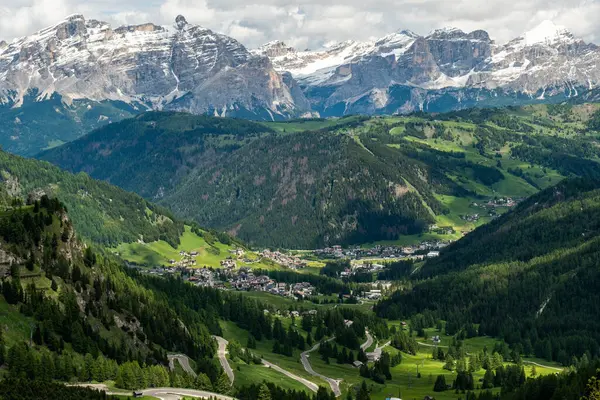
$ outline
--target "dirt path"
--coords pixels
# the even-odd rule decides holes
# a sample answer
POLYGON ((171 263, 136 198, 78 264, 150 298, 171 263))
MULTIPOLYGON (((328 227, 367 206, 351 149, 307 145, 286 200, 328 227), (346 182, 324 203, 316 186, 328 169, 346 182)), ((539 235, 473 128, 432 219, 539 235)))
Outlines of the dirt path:
POLYGON ((228 341, 223 338, 218 336, 214 336, 218 343, 218 353, 217 353, 220 363, 222 367, 225 371, 232 385, 234 381, 234 373, 226 357, 228 341))
POLYGON ((534 365, 545 368, 558 371, 562 373, 563 369, 546 365, 540 364, 536 362, 524 360, 521 361, 524 363, 534 365))
MULTIPOLYGON (((316 372, 312 367, 309 361, 309 353, 310 353, 318 349, 320 345, 319 342, 310 349, 302 353, 301 354, 301 361, 305 370, 310 374, 314 376, 318 377, 326 381, 330 386, 336 397, 341 396, 340 383, 343 380, 339 379, 334 379, 323 375, 316 372)), ((334 338, 327 340, 328 341, 334 340, 334 338)))

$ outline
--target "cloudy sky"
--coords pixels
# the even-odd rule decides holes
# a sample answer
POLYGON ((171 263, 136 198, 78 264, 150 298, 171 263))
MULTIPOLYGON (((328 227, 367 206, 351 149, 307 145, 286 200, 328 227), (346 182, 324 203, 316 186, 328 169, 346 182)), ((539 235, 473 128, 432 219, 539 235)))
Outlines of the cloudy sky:
POLYGON ((519 0, 515 1, 497 0, 347 0, 328 6, 321 0, 300 0, 293 2, 286 0, 160 0, 1 0, 0 5, 0 38, 9 41, 55 23, 71 13, 83 13, 86 17, 108 21, 115 25, 142 23, 150 21, 160 24, 171 23, 178 14, 183 14, 190 23, 199 24, 234 37, 249 47, 254 47, 271 40, 280 39, 300 49, 319 47, 328 42, 352 39, 362 40, 376 38, 398 29, 409 29, 424 35, 433 29, 448 26, 455 26, 467 31, 477 29, 486 29, 497 42, 504 42, 517 36, 547 19, 566 27, 578 36, 600 45, 600 0, 519 0))

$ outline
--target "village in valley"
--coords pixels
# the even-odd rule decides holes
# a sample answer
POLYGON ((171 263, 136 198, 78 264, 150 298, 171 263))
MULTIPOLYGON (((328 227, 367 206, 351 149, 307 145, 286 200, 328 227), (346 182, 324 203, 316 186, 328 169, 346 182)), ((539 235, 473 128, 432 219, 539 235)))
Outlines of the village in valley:
MULTIPOLYGON (((265 249, 256 253, 237 247, 229 249, 227 257, 219 262, 219 267, 202 265, 202 250, 179 251, 179 259, 168 259, 169 265, 142 268, 133 264, 129 266, 151 275, 176 275, 197 286, 211 287, 227 290, 262 292, 294 299, 309 299, 319 295, 317 289, 310 282, 285 283, 276 281, 265 274, 261 267, 268 263, 280 269, 302 270, 308 267, 311 259, 323 265, 326 260, 341 259, 350 259, 349 267, 340 272, 339 277, 343 279, 350 279, 353 275, 371 273, 376 274, 386 268, 386 262, 405 259, 421 260, 438 256, 440 250, 448 245, 450 241, 424 241, 418 244, 406 246, 378 245, 368 248, 355 247, 347 248, 337 245, 308 252, 289 252, 265 249)), ((377 300, 383 296, 383 291, 390 289, 390 282, 377 280, 371 283, 372 288, 355 294, 354 299, 377 300)))

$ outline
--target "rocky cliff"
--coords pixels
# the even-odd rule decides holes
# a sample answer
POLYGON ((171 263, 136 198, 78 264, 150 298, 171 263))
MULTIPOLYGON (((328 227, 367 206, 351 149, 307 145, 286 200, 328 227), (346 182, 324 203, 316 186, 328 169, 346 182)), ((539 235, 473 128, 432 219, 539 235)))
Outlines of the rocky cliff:
POLYGON ((271 42, 253 52, 270 57, 276 69, 290 72, 298 81, 315 109, 323 115, 335 115, 353 113, 385 113, 422 111, 445 111, 477 105, 487 106, 563 100, 595 87, 600 81, 600 51, 597 45, 588 44, 574 36, 564 28, 547 21, 504 45, 496 44, 485 31, 479 30, 467 33, 455 28, 438 29, 423 37, 409 31, 399 31, 372 42, 343 42, 319 51, 297 51, 281 42, 271 42))
POLYGON ((252 113, 266 113, 274 119, 287 117, 304 111, 307 103, 300 91, 292 92, 280 74, 274 70, 269 58, 251 53, 236 40, 196 25, 188 24, 183 16, 178 16, 174 24, 169 26, 158 26, 150 23, 141 25, 113 28, 105 22, 85 19, 82 15, 73 15, 58 24, 0 47, 0 102, 19 107, 30 93, 36 93, 35 100, 45 100, 56 94, 60 95, 64 103, 82 99, 97 101, 120 101, 146 108, 161 109, 173 108, 198 113, 213 112, 222 115, 234 115, 241 110, 252 113))

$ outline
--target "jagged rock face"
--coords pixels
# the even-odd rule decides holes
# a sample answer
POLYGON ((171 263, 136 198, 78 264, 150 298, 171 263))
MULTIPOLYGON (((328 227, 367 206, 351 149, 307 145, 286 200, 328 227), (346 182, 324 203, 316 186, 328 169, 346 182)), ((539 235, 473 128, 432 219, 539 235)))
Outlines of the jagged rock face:
POLYGON ((459 30, 454 30, 449 32, 436 31, 425 39, 429 47, 428 49, 441 72, 450 77, 458 77, 468 73, 471 70, 475 68, 491 56, 492 50, 492 43, 486 31, 477 31, 467 34, 459 30))
MULTIPOLYGON (((73 114, 73 123, 78 123, 83 101, 126 102, 134 113, 144 109, 165 109, 260 119, 276 119, 307 115, 337 116, 352 113, 405 113, 417 110, 444 111, 478 105, 514 105, 573 97, 596 87, 600 82, 600 49, 577 38, 563 28, 545 22, 522 36, 502 45, 495 44, 485 31, 464 32, 458 29, 439 29, 424 37, 406 30, 394 32, 377 40, 362 42, 351 40, 334 44, 317 51, 299 51, 277 40, 251 51, 234 39, 188 23, 183 16, 178 16, 172 26, 160 26, 150 23, 113 29, 106 23, 74 15, 56 25, 8 44, 0 42, 0 113, 28 101, 56 99, 56 94, 70 110, 53 107, 57 113, 73 114)), ((21 116, 10 116, 11 126, 0 127, 0 144, 25 154, 31 153, 31 137, 22 138, 21 116)), ((103 112, 98 116, 92 111, 95 126, 109 119, 103 112)), ((28 125, 31 132, 35 124, 28 125)))
POLYGON ((80 15, 74 15, 55 26, 43 30, 31 36, 19 39, 0 49, 0 100, 18 105, 31 90, 38 92, 38 100, 43 100, 58 92, 64 99, 119 100, 144 104, 151 108, 169 108, 173 101, 185 97, 186 100, 173 107, 180 108, 187 106, 186 111, 201 113, 214 109, 231 110, 235 107, 262 108, 273 114, 289 116, 304 112, 298 105, 307 104, 302 93, 295 90, 293 96, 280 74, 274 70, 268 58, 250 53, 243 45, 231 38, 201 27, 188 24, 184 17, 178 16, 173 26, 158 26, 151 23, 114 29, 104 22, 86 19, 80 15))
POLYGON ((276 69, 290 72, 297 79, 313 106, 323 115, 337 115, 351 113, 403 113, 417 110, 444 111, 476 105, 506 105, 542 101, 551 97, 566 98, 575 96, 600 84, 600 49, 595 44, 587 44, 564 29, 549 22, 545 22, 522 36, 502 45, 494 44, 487 32, 480 30, 466 33, 458 29, 439 29, 424 37, 408 31, 400 31, 371 42, 344 42, 316 52, 298 52, 281 42, 273 42, 253 51, 271 58, 276 69))

